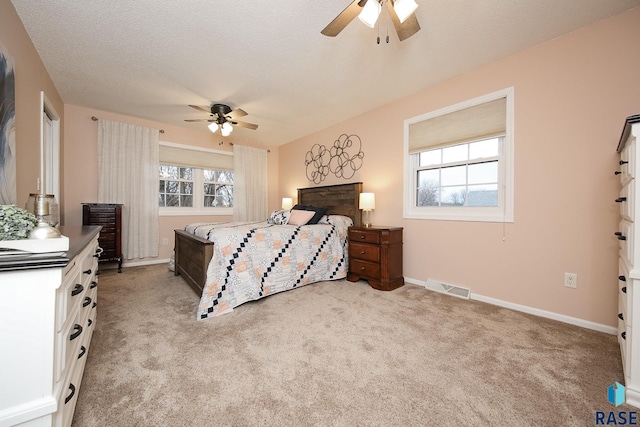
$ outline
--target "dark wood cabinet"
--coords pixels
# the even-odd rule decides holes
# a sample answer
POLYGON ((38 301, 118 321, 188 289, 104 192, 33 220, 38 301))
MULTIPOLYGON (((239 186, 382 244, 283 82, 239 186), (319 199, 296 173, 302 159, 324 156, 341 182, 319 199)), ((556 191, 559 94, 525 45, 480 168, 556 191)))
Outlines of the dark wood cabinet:
POLYGON ((360 279, 368 280, 370 286, 376 289, 389 291, 404 285, 402 265, 403 261, 402 246, 403 227, 350 227, 348 232, 349 256, 349 266, 347 280, 354 282, 360 279))
POLYGON ((118 262, 118 272, 122 272, 122 247, 121 243, 122 221, 122 204, 111 204, 83 203, 83 225, 98 225, 102 227, 99 238, 99 245, 103 251, 99 259, 99 263, 110 262, 118 262))

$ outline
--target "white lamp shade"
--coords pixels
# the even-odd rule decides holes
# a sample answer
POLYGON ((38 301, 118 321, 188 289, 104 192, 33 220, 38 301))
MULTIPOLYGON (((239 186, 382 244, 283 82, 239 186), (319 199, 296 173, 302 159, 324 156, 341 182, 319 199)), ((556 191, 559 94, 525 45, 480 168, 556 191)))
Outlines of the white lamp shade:
POLYGON ((370 210, 375 209, 375 194, 373 193, 360 193, 359 204, 360 209, 365 210, 370 210))
POLYGON ((418 7, 418 4, 413 0, 396 0, 394 3, 394 10, 401 24, 402 23, 412 14, 413 14, 418 7))
POLYGON ((359 19, 366 25, 373 29, 381 11, 381 5, 378 0, 368 0, 359 15, 359 19))
POLYGON ((208 127, 211 132, 214 133, 218 130, 218 124, 215 122, 213 122, 209 124, 208 127))
POLYGON ((282 198, 282 209, 285 210, 290 210, 293 206, 293 202, 292 198, 282 198))
POLYGON ((222 136, 229 136, 231 133, 233 129, 233 126, 228 122, 226 122, 221 125, 220 130, 222 136))

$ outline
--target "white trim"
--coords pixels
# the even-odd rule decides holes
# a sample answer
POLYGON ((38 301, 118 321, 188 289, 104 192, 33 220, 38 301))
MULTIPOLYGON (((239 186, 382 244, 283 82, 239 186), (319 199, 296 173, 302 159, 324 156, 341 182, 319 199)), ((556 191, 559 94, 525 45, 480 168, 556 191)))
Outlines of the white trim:
MULTIPOLYGON (((0 426, 10 426, 17 425, 22 423, 49 415, 50 416, 57 411, 57 401, 53 395, 49 395, 4 409, 0 411, 0 426)), ((45 420, 49 422, 51 420, 45 420)), ((45 422, 44 418, 42 421, 45 422)))
MULTIPOLYGON (((482 302, 501 307, 549 319, 554 320, 588 329, 613 335, 617 335, 618 329, 614 327, 560 314, 532 307, 522 305, 477 294, 472 292, 470 296, 471 300, 482 302)), ((405 277, 405 282, 417 285, 429 290, 426 285, 426 282, 411 278, 405 277)))
POLYGON ((404 143, 403 218, 408 219, 425 219, 471 221, 494 222, 514 222, 514 86, 498 91, 411 118, 404 120, 404 143), (500 177, 499 182, 502 186, 500 193, 498 207, 416 207, 414 191, 414 172, 415 168, 411 161, 412 156, 409 149, 409 126, 418 122, 498 99, 506 97, 506 134, 503 141, 500 162, 500 177))

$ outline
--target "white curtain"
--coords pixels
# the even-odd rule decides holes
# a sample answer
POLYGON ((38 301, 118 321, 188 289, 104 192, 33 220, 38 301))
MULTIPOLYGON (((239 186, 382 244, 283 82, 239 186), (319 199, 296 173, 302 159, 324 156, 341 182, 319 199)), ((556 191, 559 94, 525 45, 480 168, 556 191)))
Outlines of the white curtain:
POLYGON ((99 120, 98 127, 98 203, 123 203, 122 218, 122 245, 124 258, 128 259, 152 257, 158 257, 159 225, 158 185, 159 179, 158 130, 122 123, 103 120, 99 120))
POLYGON ((234 144, 234 182, 233 221, 253 221, 266 220, 268 216, 268 194, 267 171, 267 150, 255 148, 234 144))

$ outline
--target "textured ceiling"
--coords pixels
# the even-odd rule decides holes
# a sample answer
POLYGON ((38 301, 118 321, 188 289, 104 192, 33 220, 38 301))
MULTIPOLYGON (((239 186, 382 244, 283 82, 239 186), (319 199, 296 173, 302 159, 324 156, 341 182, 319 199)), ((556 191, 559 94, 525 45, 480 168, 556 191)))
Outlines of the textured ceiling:
POLYGON ((236 127, 232 136, 272 145, 280 145, 413 93, 425 87, 639 5, 640 0, 418 0, 419 7, 416 14, 422 30, 407 40, 399 42, 385 9, 375 30, 366 27, 356 19, 334 39, 319 33, 352 0, 280 0, 275 2, 262 0, 110 0, 63 0, 51 1, 11 0, 65 103, 197 129, 204 129, 205 123, 188 124, 183 120, 207 117, 187 105, 195 104, 207 107, 212 103, 224 103, 250 113, 241 120, 260 125, 256 131, 236 127), (390 43, 384 43, 389 26, 390 43), (378 30, 383 42, 376 45, 378 30))

